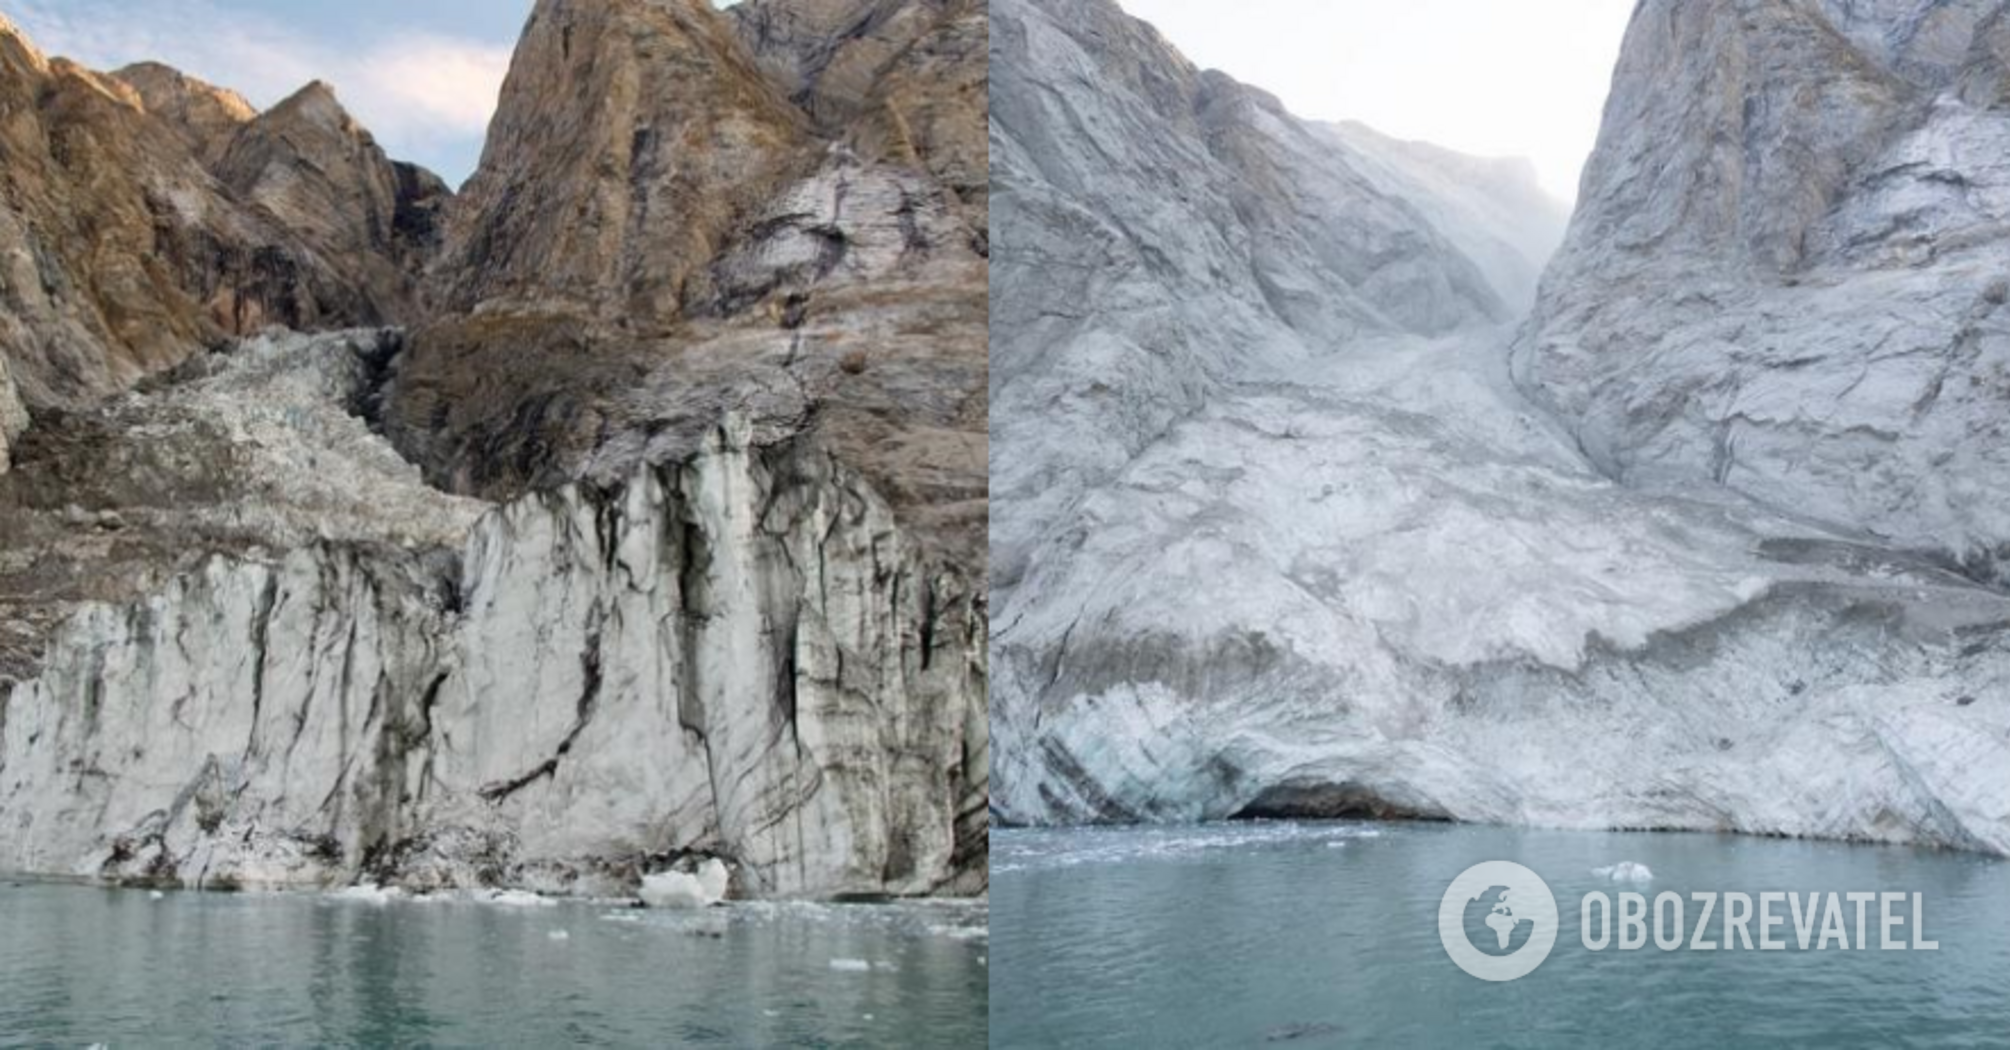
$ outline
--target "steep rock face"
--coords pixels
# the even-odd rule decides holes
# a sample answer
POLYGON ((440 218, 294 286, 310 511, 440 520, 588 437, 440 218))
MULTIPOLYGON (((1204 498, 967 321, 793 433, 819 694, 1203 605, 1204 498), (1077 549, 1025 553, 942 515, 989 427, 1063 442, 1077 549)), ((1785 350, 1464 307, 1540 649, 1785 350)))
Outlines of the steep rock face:
POLYGON ((206 166, 215 166, 240 130, 257 117, 257 110, 238 93, 209 84, 160 63, 142 62, 121 68, 110 75, 137 91, 145 111, 163 120, 179 132, 192 151, 206 166))
POLYGON ((4 356, 0 356, 0 474, 6 473, 11 465, 11 443, 27 426, 29 422, 25 407, 21 404, 18 392, 14 385, 4 356))
POLYGON ((1518 392, 1507 370, 1508 328, 1481 323, 1433 335, 1451 317, 1486 319, 1454 274, 1510 272, 1462 255, 1471 245, 1512 244, 1497 208, 1447 194, 1428 166, 1389 170, 1402 152, 1368 141, 1322 176, 1284 178, 1289 151, 1256 132, 1283 121, 1259 95, 1236 106, 1246 126, 1224 145, 1236 168, 1203 181, 1223 133, 1193 115, 1193 73, 1148 28, 1117 16, 1054 18, 1060 4, 1007 0, 994 4, 994 199, 1002 214, 994 306, 999 559, 992 652, 993 817, 1008 822, 1178 821, 1271 816, 1413 816, 1568 827, 1692 828, 1930 843, 2009 853, 2010 599, 1938 564, 1780 514, 1716 486, 1647 494, 1600 475, 1564 429, 1518 392), (1278 207, 1291 193, 1321 196, 1290 211, 1311 224, 1299 252, 1256 252, 1243 217, 1278 207), (1263 282, 1359 303, 1343 324, 1277 309, 1263 282), (1370 255, 1354 281, 1318 261, 1405 236, 1422 256, 1370 255), (1393 225, 1378 233, 1358 226, 1379 213, 1393 225))
POLYGON ((749 0, 730 9, 741 37, 819 127, 845 140, 866 156, 925 169, 973 208, 973 227, 987 229, 988 145, 982 129, 988 101, 987 72, 988 8, 975 0, 749 0))
POLYGON ((238 200, 265 212, 359 284, 375 313, 387 319, 415 317, 416 277, 439 242, 436 214, 444 187, 429 173, 410 165, 396 166, 337 100, 333 88, 318 80, 242 126, 211 168, 238 200))
MULTIPOLYGON (((448 313, 419 329, 392 391, 389 434, 442 485, 498 498, 580 477, 615 480, 641 464, 686 455, 726 408, 742 413, 764 445, 803 433, 870 478, 925 547, 980 564, 985 542, 986 249, 960 197, 927 167, 850 148, 845 129, 820 127, 757 62, 727 16, 701 0, 545 1, 531 15, 480 170, 458 208, 431 286, 448 313)), ((939 25, 946 16, 921 0, 906 0, 939 25)))
POLYGON ((1386 192, 1412 202, 1464 254, 1478 264, 1490 284, 1518 315, 1532 307, 1542 270, 1562 242, 1570 211, 1540 187, 1532 163, 1520 158, 1475 158, 1428 143, 1395 139, 1356 122, 1325 125, 1321 130, 1345 143, 1359 158, 1363 172, 1386 192))
POLYGON ((2010 120, 2002 92, 2004 8, 1986 0, 1863 3, 1714 0, 1643 3, 1631 26, 1570 238, 1546 278, 1541 302, 1516 351, 1518 382, 1568 421, 1577 440, 1604 473, 1640 486, 1710 480, 1879 541, 1934 553, 1979 578, 2004 580, 2003 552, 2010 547, 2010 446, 2003 442, 2010 332, 2006 327, 2010 120))
POLYGON ((992 537, 1000 588, 1022 575, 1034 546, 1066 528, 1067 508, 1231 381, 1325 352, 1358 337, 1399 333, 1436 334, 1507 319, 1502 293, 1386 175, 1391 167, 1285 112, 1275 99, 1220 74, 1200 72, 1148 27, 1107 2, 1068 4, 1014 0, 992 6, 991 176, 1003 268, 993 278, 993 482, 1001 494, 992 537))
POLYGON ((469 185, 438 271, 437 303, 453 311, 511 302, 647 327, 675 319, 708 261, 721 250, 735 223, 793 173, 806 174, 816 163, 803 116, 764 77, 721 17, 701 0, 545 0, 534 9, 512 63, 480 167, 469 185))
MULTIPOLYGON (((39 603, 65 612, 0 684, 0 868, 193 885, 316 885, 367 877, 413 887, 510 885, 577 893, 633 892, 642 874, 699 855, 729 858, 747 895, 972 892, 985 885, 986 667, 980 595, 918 555, 870 487, 825 454, 800 444, 756 450, 743 423, 713 429, 689 460, 639 471, 616 487, 572 486, 493 509, 396 482, 410 472, 359 419, 399 344, 395 333, 360 334, 255 345, 111 410, 191 433, 234 430, 240 471, 279 484, 234 518, 210 519, 183 488, 201 444, 30 459, 0 484, 8 531, 35 526, 59 480, 103 531, 129 549, 180 534, 185 560, 154 562, 161 581, 134 595, 72 593, 47 580, 39 603), (310 487, 275 470, 301 454, 324 458, 310 487), (405 494, 395 513, 366 514, 360 504, 405 494)), ((8 581, 11 595, 46 569, 23 564, 8 581)), ((128 434, 133 419, 104 418, 106 432, 128 434)))
MULTIPOLYGON (((134 133, 179 156, 210 214, 278 230, 315 259, 335 260, 367 317, 407 308, 415 265, 439 244, 426 290, 445 310, 419 329, 214 341, 213 353, 166 353, 64 402, 33 400, 0 499, 0 868, 195 885, 321 885, 365 878, 417 888, 502 885, 581 894, 634 893, 644 876, 724 857, 743 896, 975 893, 986 887, 985 256, 967 201, 928 164, 812 122, 702 0, 547 1, 534 13, 483 165, 464 208, 424 171, 388 162, 321 84, 242 124, 205 171, 193 83, 113 84, 134 133)), ((220 304, 235 333, 275 321, 277 309, 241 298, 220 304)))
POLYGON ((29 409, 76 407, 126 388, 146 375, 171 367, 199 349, 276 324, 305 328, 382 322, 387 312, 362 281, 326 257, 269 211, 245 205, 205 169, 202 158, 235 114, 231 106, 199 85, 140 70, 124 80, 44 58, 11 24, 0 23, 0 136, 7 160, 0 173, 5 199, 0 216, 0 346, 20 402, 29 409), (160 116, 147 110, 148 94, 166 107, 160 116))

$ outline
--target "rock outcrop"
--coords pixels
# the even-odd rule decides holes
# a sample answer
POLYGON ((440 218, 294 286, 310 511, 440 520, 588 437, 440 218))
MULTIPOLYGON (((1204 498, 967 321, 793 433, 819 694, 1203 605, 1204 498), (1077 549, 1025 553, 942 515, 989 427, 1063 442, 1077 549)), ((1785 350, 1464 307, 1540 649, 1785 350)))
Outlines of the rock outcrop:
MULTIPOLYGON (((456 209, 431 286, 443 313, 418 329, 390 399, 389 432, 442 486, 499 498, 581 476, 611 482, 643 463, 686 455, 726 408, 743 414, 763 446, 799 437, 831 450, 870 479, 923 544, 965 565, 982 565, 986 543, 985 414, 987 258, 965 202, 924 161, 862 152, 788 99, 786 83, 756 60, 726 15, 702 0, 544 0, 532 13, 479 171, 456 209)), ((921 23, 945 33, 972 33, 970 18, 931 15, 921 23)))
MULTIPOLYGON (((994 818, 1011 823, 1066 823, 1378 815, 1590 828, 1681 828, 1929 843, 2010 854, 2010 598, 1933 560, 1769 508, 1721 485, 1642 492, 1603 475, 1565 428, 1517 389, 1507 367, 1514 265, 1516 179, 1446 180, 1447 158, 1348 129, 1306 129, 1264 97, 1193 69, 1150 30, 1105 3, 999 0, 993 4, 993 203, 999 213, 993 335, 997 509, 992 711, 994 818)), ((1634 38, 1701 9, 1806 5, 1647 3, 1634 38)), ((1695 108, 1679 89, 1622 86, 1674 114, 1695 108)), ((1569 249, 1542 280, 1545 302, 1568 294, 1569 249)), ((1577 218, 1570 240, 1586 252, 1598 228, 1596 214, 1577 218)), ((1691 167, 1642 163, 1634 172, 1684 179, 1691 167)), ((1621 68, 1643 73, 1664 58, 1632 54, 1621 68)), ((1649 127, 1634 142, 1660 144, 1673 134, 1649 127)))
POLYGON ((0 355, 0 474, 5 474, 11 466, 11 444, 28 425, 28 416, 15 387, 4 355, 0 355))
POLYGON ((1556 411, 1602 473, 1638 486, 1715 482, 1875 542, 1928 553, 1983 581, 2010 582, 2010 444, 2003 440, 2010 370, 2010 104, 2002 91, 2007 12, 1997 0, 1873 3, 1714 0, 1644 3, 1632 24, 1569 240, 1546 279, 1541 304, 1516 350, 1517 376, 1523 388, 1556 411))
POLYGON ((136 91, 146 112, 170 124, 205 166, 213 167, 222 157, 239 131, 258 116, 257 110, 238 93, 212 85, 158 62, 141 62, 121 68, 110 75, 136 91))
POLYGON ((439 246, 442 208, 450 195, 437 176, 409 164, 395 164, 342 106, 331 86, 317 80, 240 127, 211 169, 238 200, 273 218, 359 285, 372 312, 386 320, 417 318, 417 279, 439 246))
MULTIPOLYGON (((41 54, 11 24, 0 23, 0 142, 6 161, 0 168, 0 257, 0 349, 19 402, 29 412, 85 406, 221 342, 277 325, 304 329, 402 320, 366 272, 379 260, 374 252, 338 259, 289 224, 301 216, 271 211, 237 195, 205 165, 260 126, 239 108, 241 100, 158 67, 138 67, 107 76, 41 54)), ((0 408, 0 432, 13 414, 0 408)))
POLYGON ((972 209, 975 230, 987 231, 988 151, 983 129, 988 105, 988 7, 974 0, 748 0, 729 10, 743 39, 817 126, 871 158, 924 168, 972 209))

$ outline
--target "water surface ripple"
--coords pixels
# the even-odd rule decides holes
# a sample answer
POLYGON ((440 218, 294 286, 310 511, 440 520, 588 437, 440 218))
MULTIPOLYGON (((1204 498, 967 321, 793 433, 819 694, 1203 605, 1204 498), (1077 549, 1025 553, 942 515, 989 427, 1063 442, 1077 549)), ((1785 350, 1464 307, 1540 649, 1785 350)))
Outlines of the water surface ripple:
MULTIPOLYGON (((1280 822, 1175 828, 996 831, 993 838, 993 1047, 1469 1046, 1515 1048, 1646 1046, 1980 1047, 2010 1045, 2010 862, 1947 852, 1698 834, 1573 833, 1458 826, 1280 822), (1578 902, 1592 888, 1645 892, 1895 890, 1924 892, 1926 935, 1940 942, 1939 952, 1833 951, 1585 951, 1580 944, 1578 902), (1544 876, 1558 900, 1561 931, 1553 954, 1534 974, 1510 984, 1484 984, 1452 966, 1435 931, 1438 902, 1453 877, 1474 863, 1514 860, 1544 876), (1591 873, 1623 859, 1646 864, 1657 877, 1641 887, 1615 885, 1591 873)), ((1778 934, 1792 944, 1791 918, 1778 934)))
POLYGON ((437 901, 377 903, 302 895, 149 893, 0 880, 0 1045, 144 1047, 207 1046, 631 1046, 982 1047, 986 1037, 987 990, 985 909, 981 903, 869 905, 747 904, 686 914, 579 904, 527 907, 437 901))

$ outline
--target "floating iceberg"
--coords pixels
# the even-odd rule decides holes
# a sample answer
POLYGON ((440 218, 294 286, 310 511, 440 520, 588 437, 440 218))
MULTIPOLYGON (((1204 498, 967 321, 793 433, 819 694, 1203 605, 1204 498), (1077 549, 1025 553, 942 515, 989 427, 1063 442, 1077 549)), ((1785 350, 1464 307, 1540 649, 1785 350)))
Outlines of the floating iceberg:
POLYGON ((385 888, 373 883, 363 883, 330 893, 329 897, 333 899, 378 904, 386 904, 405 895, 403 891, 395 887, 385 888))
POLYGON ((519 890, 502 890, 478 895, 474 898, 477 902, 510 907, 541 907, 556 906, 556 901, 538 894, 519 890))
POLYGON ((730 871, 722 861, 712 858, 702 863, 695 874, 671 871, 645 876, 640 895, 645 904, 653 908, 703 908, 724 900, 730 886, 730 871))
POLYGON ((1646 865, 1630 861, 1623 861, 1616 864, 1597 868, 1591 873, 1596 877, 1616 882, 1629 882, 1642 883, 1652 881, 1654 877, 1653 873, 1646 865))

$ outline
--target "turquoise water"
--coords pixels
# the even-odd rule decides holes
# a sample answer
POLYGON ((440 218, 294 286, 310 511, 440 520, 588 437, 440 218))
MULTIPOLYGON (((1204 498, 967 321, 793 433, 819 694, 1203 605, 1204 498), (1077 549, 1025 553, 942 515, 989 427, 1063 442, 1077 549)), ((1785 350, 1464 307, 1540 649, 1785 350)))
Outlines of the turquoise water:
POLYGON ((987 977, 983 905, 740 905, 698 913, 651 912, 577 904, 532 908, 463 903, 368 903, 295 895, 166 894, 0 881, 0 1045, 146 1047, 207 1046, 400 1046, 509 1047, 620 1046, 982 1047, 986 1041, 987 977))
MULTIPOLYGON (((997 1047, 1475 1046, 1516 1048, 1641 1046, 1990 1047, 2010 1045, 2010 862, 1952 853, 1715 835, 1568 833, 1440 825, 1279 823, 1187 828, 993 832, 992 1046, 997 1047), (1924 936, 1939 941, 1939 951, 1658 951, 1586 951, 1580 942, 1579 901, 1592 889, 1655 893, 1884 890, 1924 893, 1924 936), (1514 860, 1544 877, 1559 904, 1559 935, 1551 956, 1529 976, 1509 983, 1483 983, 1453 966, 1437 933, 1438 903, 1455 876, 1476 862, 1514 860), (1592 869, 1627 860, 1646 864, 1656 877, 1639 887, 1596 878, 1592 869)), ((1793 943, 1791 923, 1774 934, 1793 943)))

